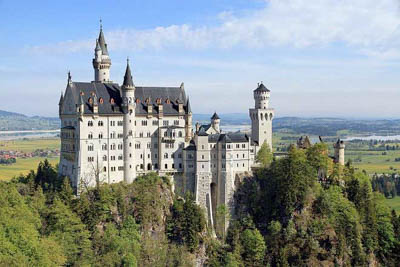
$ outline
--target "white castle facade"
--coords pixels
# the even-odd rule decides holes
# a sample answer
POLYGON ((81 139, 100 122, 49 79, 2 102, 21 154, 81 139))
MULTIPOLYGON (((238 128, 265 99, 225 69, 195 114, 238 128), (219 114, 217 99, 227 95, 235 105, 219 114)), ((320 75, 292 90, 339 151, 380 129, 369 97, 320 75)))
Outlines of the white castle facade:
POLYGON ((242 132, 226 133, 220 130, 220 117, 215 113, 211 119, 211 123, 206 125, 197 124, 194 132, 192 124, 192 111, 183 83, 177 87, 152 87, 136 86, 133 81, 128 60, 123 83, 121 86, 110 80, 111 61, 102 29, 100 29, 99 37, 96 41, 95 55, 92 63, 94 70, 94 82, 74 82, 69 74, 65 93, 61 95, 59 106, 59 114, 61 122, 61 153, 59 167, 59 175, 68 176, 78 194, 85 186, 93 186, 97 183, 115 183, 122 182, 131 183, 136 177, 153 171, 173 178, 175 190, 181 193, 189 191, 194 194, 198 203, 207 210, 209 222, 213 223, 216 207, 223 204, 232 209, 232 200, 236 182, 239 177, 249 175, 255 162, 255 156, 260 146, 265 142, 272 148, 272 121, 274 117, 274 110, 269 107, 270 92, 262 83, 253 91, 255 106, 248 111, 252 122, 251 135, 242 132))

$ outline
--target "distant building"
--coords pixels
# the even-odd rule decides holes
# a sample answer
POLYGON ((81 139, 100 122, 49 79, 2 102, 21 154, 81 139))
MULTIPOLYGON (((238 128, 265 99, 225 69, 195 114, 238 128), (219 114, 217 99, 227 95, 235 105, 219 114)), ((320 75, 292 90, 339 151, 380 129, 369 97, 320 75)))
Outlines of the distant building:
POLYGON ((112 183, 123 182, 130 183, 138 176, 151 172, 173 177, 176 191, 183 192, 189 191, 194 193, 197 202, 207 210, 209 221, 212 225, 217 206, 224 204, 232 209, 232 201, 236 179, 250 174, 258 148, 265 142, 272 148, 272 121, 274 117, 274 110, 269 107, 270 91, 262 82, 253 92, 255 106, 248 111, 253 125, 251 135, 241 132, 227 133, 221 132, 219 116, 215 112, 211 119, 210 124, 204 125, 197 124, 194 133, 192 127, 192 113, 189 98, 186 94, 183 83, 176 87, 164 87, 138 86, 134 84, 128 60, 122 86, 110 80, 111 60, 102 28, 96 41, 95 54, 92 62, 94 70, 94 82, 75 82, 68 73, 67 87, 59 102, 59 115, 61 122, 61 148, 59 173, 70 178, 77 193, 85 186, 93 186, 97 183, 112 183))

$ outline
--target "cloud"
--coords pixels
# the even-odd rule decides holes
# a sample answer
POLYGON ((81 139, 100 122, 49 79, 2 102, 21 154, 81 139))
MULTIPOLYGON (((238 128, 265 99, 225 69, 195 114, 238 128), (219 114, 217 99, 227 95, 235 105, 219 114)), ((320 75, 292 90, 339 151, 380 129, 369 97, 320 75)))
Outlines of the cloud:
MULTIPOLYGON (((319 46, 317 47, 338 43, 358 48, 360 52, 369 56, 400 57, 397 48, 400 44, 400 21, 398 1, 393 0, 268 0, 263 8, 249 12, 244 15, 238 16, 231 12, 223 12, 218 16, 219 22, 216 26, 192 26, 188 24, 162 26, 145 30, 125 29, 106 32, 106 36, 110 49, 131 51, 146 50, 159 50, 168 48, 203 49, 227 49, 240 47, 251 49, 272 46, 289 46, 300 48, 319 46)), ((94 40, 79 40, 77 41, 66 41, 54 44, 29 47, 28 50, 38 53, 46 53, 50 52, 67 53, 93 49, 94 40)))

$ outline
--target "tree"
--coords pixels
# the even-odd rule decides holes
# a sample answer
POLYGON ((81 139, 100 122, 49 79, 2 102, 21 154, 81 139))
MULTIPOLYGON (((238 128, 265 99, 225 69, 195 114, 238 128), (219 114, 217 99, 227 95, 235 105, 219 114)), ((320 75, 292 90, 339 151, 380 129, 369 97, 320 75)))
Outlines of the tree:
POLYGON ((258 152, 256 158, 256 162, 261 164, 262 167, 266 167, 271 163, 273 159, 273 155, 271 151, 270 146, 266 143, 268 142, 264 142, 258 152))
POLYGON ((242 256, 246 267, 247 266, 263 266, 264 254, 266 248, 264 240, 260 232, 256 229, 246 229, 242 234, 240 238, 241 243, 242 247, 242 256))
POLYGON ((229 212, 227 208, 223 203, 222 205, 218 206, 216 212, 216 219, 215 223, 216 233, 223 241, 225 238, 225 229, 226 223, 229 219, 229 212))
POLYGON ((167 234, 170 240, 179 244, 183 244, 187 246, 192 253, 198 246, 200 239, 200 233, 204 230, 205 226, 205 220, 204 215, 202 210, 195 202, 194 198, 191 194, 187 194, 184 200, 179 199, 175 200, 171 210, 171 214, 167 222, 167 234))
POLYGON ((55 198, 52 203, 44 212, 43 216, 45 220, 43 234, 56 241, 62 245, 64 253, 67 257, 67 263, 71 265, 75 264, 78 265, 82 265, 90 263, 92 255, 91 249, 90 234, 86 227, 75 213, 58 198, 55 198))

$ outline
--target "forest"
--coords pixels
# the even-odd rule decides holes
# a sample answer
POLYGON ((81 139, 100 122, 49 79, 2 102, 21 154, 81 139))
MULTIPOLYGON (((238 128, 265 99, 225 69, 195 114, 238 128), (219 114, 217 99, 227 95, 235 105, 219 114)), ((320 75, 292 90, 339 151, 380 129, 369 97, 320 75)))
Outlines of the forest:
POLYGON ((370 178, 362 172, 357 172, 350 163, 345 166, 337 166, 327 155, 327 146, 320 142, 306 150, 291 147, 286 158, 275 159, 265 151, 257 157, 261 167, 250 176, 237 183, 234 212, 230 215, 223 211, 225 207, 218 208, 223 217, 216 220, 216 231, 207 225, 203 210, 197 205, 192 195, 177 196, 172 191, 172 181, 167 177, 160 177, 153 173, 138 178, 131 184, 100 184, 75 196, 67 178, 58 176, 55 168, 46 161, 39 164, 37 170, 8 182, 0 182, 0 265, 21 266, 196 266, 308 266, 396 266, 400 259, 400 217, 385 205, 384 196, 373 188, 370 178), (223 225, 229 220, 229 226, 225 233, 223 225))

